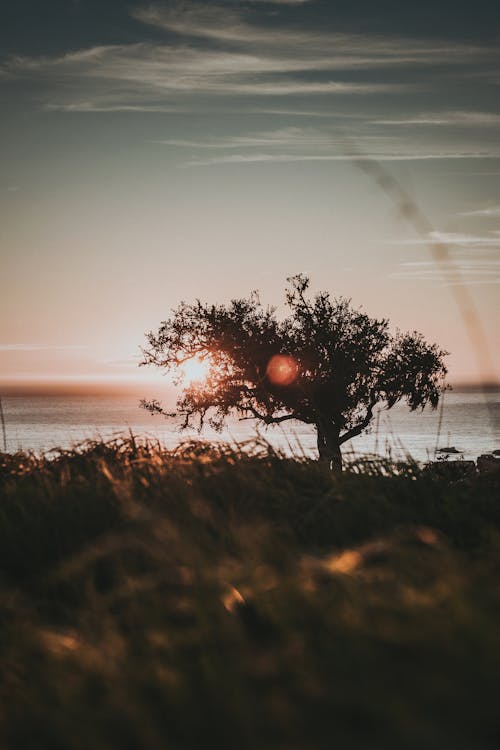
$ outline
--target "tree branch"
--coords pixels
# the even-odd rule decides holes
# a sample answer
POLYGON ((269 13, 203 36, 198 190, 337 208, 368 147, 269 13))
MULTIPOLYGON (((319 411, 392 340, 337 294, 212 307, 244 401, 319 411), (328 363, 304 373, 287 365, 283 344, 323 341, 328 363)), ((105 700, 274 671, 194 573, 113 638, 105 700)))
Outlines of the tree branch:
POLYGON ((373 409, 378 400, 374 399, 373 397, 368 406, 366 414, 362 421, 349 430, 341 436, 339 438, 339 445, 341 445, 354 437, 358 436, 362 432, 364 431, 372 419, 373 417, 373 409))
POLYGON ((269 415, 262 414, 253 407, 249 406, 243 408, 251 412, 252 416, 248 417, 241 417, 238 421, 243 421, 256 418, 262 421, 267 425, 274 424, 278 424, 288 420, 297 418, 294 413, 290 414, 283 415, 278 417, 273 417, 269 415))

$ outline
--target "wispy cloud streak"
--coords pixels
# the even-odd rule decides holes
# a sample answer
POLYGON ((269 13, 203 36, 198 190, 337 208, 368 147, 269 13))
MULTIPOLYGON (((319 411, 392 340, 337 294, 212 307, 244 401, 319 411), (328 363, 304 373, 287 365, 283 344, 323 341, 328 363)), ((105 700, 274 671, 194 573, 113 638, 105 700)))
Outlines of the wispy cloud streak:
MULTIPOLYGON (((268 163, 281 163, 301 162, 356 161, 357 153, 331 154, 287 154, 265 153, 254 153, 250 154, 236 154, 195 159, 185 162, 183 166, 188 167, 204 167, 227 164, 244 164, 270 162, 268 163)), ((500 159, 500 153, 489 154, 484 152, 429 153, 400 153, 380 152, 371 154, 365 154, 366 159, 383 162, 394 161, 421 161, 467 159, 480 159, 489 158, 500 159)), ((409 241, 409 244, 415 244, 419 241, 409 241)))
POLYGON ((389 126, 442 126, 473 127, 477 126, 482 127, 495 127, 500 125, 500 113, 469 111, 459 111, 455 112, 429 113, 411 117, 390 119, 373 119, 370 124, 389 126))
POLYGON ((35 344, 3 343, 5 344, 0 343, 0 351, 8 352, 9 351, 27 352, 44 351, 83 351, 88 349, 89 347, 85 345, 53 345, 35 344))
POLYGON ((449 232, 434 231, 429 233, 428 237, 404 240, 396 244, 403 246, 420 246, 424 247, 441 245, 447 247, 452 256, 452 263, 449 268, 446 264, 436 265, 435 260, 407 260, 401 263, 398 271, 391 274, 392 278, 437 282, 449 285, 457 283, 493 285, 500 284, 500 233, 493 232, 483 235, 449 232))
MULTIPOLYGON (((132 13, 135 19, 168 35, 163 41, 97 46, 50 58, 13 58, 3 68, 4 75, 38 77, 47 79, 50 96, 46 104, 49 108, 77 112, 147 111, 162 112, 164 107, 186 106, 190 98, 309 97, 399 95, 434 85, 429 79, 419 81, 401 80, 400 70, 427 68, 437 65, 471 67, 499 58, 494 47, 359 34, 342 34, 331 30, 299 28, 285 24, 259 24, 251 3, 220 6, 186 2, 136 8, 132 13), (394 70, 394 76, 375 75, 381 69, 394 70)), ((380 118, 379 124, 405 124, 405 119, 380 118)), ((300 5, 299 0, 283 0, 273 5, 300 5)), ((420 123, 434 121, 430 116, 416 119, 420 123)))
POLYGON ((50 107, 87 111, 110 108, 156 108, 178 102, 192 96, 237 96, 248 97, 332 95, 366 95, 404 92, 408 87, 396 82, 355 81, 318 77, 318 73, 332 72, 335 66, 320 60, 258 55, 239 51, 227 51, 139 43, 126 46, 99 47, 50 59, 19 58, 10 62, 8 69, 12 75, 46 76, 58 90, 72 96, 71 101, 51 102, 50 107), (75 89, 81 92, 79 99, 75 101, 75 89))
POLYGON ((417 245, 442 244, 451 247, 465 247, 469 248, 486 247, 500 248, 500 238, 495 232, 484 235, 477 235, 453 232, 448 232, 434 231, 429 233, 428 238, 418 238, 402 240, 397 243, 403 245, 417 245))
POLYGON ((282 27, 271 27, 250 22, 243 10, 192 2, 167 6, 158 4, 136 9, 132 14, 141 22, 186 37, 212 39, 222 42, 236 43, 240 48, 279 57, 299 58, 304 64, 309 59, 315 67, 373 67, 416 63, 427 66, 442 62, 445 55, 447 64, 458 63, 462 64, 467 60, 486 60, 497 54, 493 47, 441 42, 435 42, 370 35, 337 33, 327 30, 311 30, 282 27))
MULTIPOLYGON (((355 155, 351 154, 346 144, 345 129, 337 124, 329 125, 319 127, 311 126, 290 126, 273 130, 256 132, 224 137, 208 137, 199 139, 169 138, 158 140, 158 144, 178 149, 188 149, 213 153, 209 156, 201 155, 192 158, 189 164, 193 166, 206 166, 219 163, 249 163, 253 161, 291 161, 352 159, 355 155), (228 155, 219 152, 237 150, 239 153, 228 155)), ((465 144, 446 144, 441 148, 430 149, 429 144, 412 141, 405 137, 396 137, 382 132, 376 133, 366 131, 359 134, 356 145, 373 159, 384 160, 475 159, 473 158, 490 159, 500 158, 500 147, 495 150, 486 146, 477 150, 468 150, 465 144)))
POLYGON ((402 263, 399 271, 390 274, 391 278, 408 280, 433 282, 448 285, 457 283, 479 285, 500 285, 500 260, 488 259, 484 260, 478 259, 456 259, 454 272, 447 272, 445 268, 437 268, 433 261, 412 261, 402 263), (460 281, 457 281, 456 270, 458 270, 460 281))
POLYGON ((465 217, 492 217, 490 218, 500 217, 500 204, 495 206, 490 206, 473 210, 466 211, 458 213, 457 215, 465 217))

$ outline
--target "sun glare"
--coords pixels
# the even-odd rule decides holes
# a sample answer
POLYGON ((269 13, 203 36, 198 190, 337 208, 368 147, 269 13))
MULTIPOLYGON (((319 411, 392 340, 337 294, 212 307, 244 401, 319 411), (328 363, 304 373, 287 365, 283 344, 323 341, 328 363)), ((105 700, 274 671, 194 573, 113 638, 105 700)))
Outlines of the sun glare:
POLYGON ((203 381, 206 377, 208 373, 210 365, 209 361, 206 359, 201 359, 200 357, 194 356, 183 363, 182 368, 183 380, 188 385, 198 382, 203 381))

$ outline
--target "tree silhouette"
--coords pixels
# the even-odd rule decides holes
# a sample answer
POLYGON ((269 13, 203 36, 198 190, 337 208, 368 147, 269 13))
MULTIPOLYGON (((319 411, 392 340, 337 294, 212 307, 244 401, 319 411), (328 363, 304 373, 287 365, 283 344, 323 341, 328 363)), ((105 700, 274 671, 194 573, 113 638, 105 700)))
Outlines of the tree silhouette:
POLYGON ((202 427, 205 421, 219 431, 230 413, 239 415, 240 419, 255 419, 267 425, 279 424, 289 420, 297 420, 316 427, 319 457, 337 471, 342 469, 341 445, 363 432, 372 421, 375 405, 390 408, 403 399, 412 411, 430 404, 434 409, 445 386, 444 350, 428 344, 418 332, 390 334, 387 320, 372 318, 351 306, 350 301, 342 298, 332 299, 327 292, 318 293, 312 300, 306 297, 310 280, 301 274, 288 279, 286 299, 291 314, 283 320, 278 319, 274 308, 264 308, 255 292, 246 299, 234 300, 227 305, 210 305, 197 301, 193 304, 181 303, 169 320, 163 322, 156 333, 148 332, 143 363, 178 373, 178 382, 182 381, 182 366, 195 356, 209 364, 207 374, 201 381, 186 383, 173 414, 165 412, 158 401, 141 402, 150 412, 183 417, 182 427, 202 427))

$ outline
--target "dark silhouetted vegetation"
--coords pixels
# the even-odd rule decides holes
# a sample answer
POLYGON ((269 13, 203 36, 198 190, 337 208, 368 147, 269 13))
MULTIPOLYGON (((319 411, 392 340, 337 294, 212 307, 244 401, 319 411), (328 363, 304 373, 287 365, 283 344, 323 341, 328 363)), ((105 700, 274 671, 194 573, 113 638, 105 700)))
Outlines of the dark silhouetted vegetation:
MULTIPOLYGON (((183 426, 203 425, 205 418, 216 429, 221 429, 227 415, 234 411, 243 419, 256 419, 268 425, 297 420, 314 426, 317 430, 319 458, 337 470, 342 468, 341 445, 362 433, 371 423, 375 406, 382 405, 389 409, 403 399, 412 411, 428 404, 435 408, 444 387, 446 369, 443 363, 444 352, 435 345, 428 345, 420 333, 390 334, 387 320, 377 320, 352 307, 347 299, 331 299, 327 291, 307 300, 308 279, 300 275, 290 279, 286 298, 291 315, 279 321, 273 308, 263 308, 256 293, 246 299, 232 301, 229 305, 181 304, 170 319, 162 323, 158 331, 149 333, 144 363, 175 372, 195 356, 210 363, 208 375, 198 382, 188 383, 177 404, 177 414, 183 417, 183 426)), ((165 413, 158 401, 143 403, 153 413, 165 413)))
POLYGON ((324 463, 287 458, 257 443, 243 451, 192 442, 172 451, 133 439, 106 444, 97 442, 47 459, 24 454, 0 455, 0 744, 8 750, 93 750, 306 749, 494 750, 500 738, 497 692, 500 673, 500 591, 498 586, 500 511, 497 474, 456 480, 435 475, 412 464, 397 465, 379 460, 353 462, 342 475, 332 474, 324 463))

